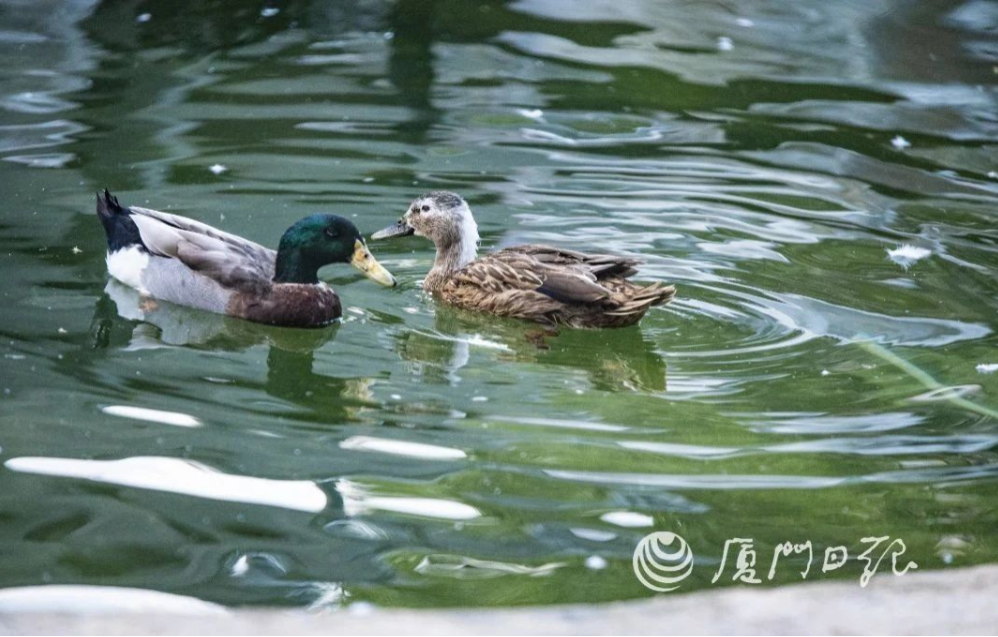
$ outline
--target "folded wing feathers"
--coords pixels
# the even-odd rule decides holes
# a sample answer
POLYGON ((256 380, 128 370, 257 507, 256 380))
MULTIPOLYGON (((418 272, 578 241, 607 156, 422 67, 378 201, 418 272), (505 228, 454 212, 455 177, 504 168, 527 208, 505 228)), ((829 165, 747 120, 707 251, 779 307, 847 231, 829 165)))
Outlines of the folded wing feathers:
POLYGON ((594 303, 610 298, 611 292, 597 283, 589 277, 572 271, 550 271, 546 273, 544 283, 536 290, 554 299, 567 303, 594 303))
POLYGON ((651 306, 667 302, 674 296, 674 288, 657 283, 642 288, 622 281, 637 272, 636 267, 640 262, 633 258, 599 254, 594 255, 537 244, 529 244, 502 250, 469 265, 457 277, 491 292, 499 293, 512 288, 533 290, 561 302, 571 304, 587 304, 598 303, 604 306, 608 315, 621 316, 644 312, 651 306))
POLYGON ((150 218, 177 229, 214 238, 229 244, 250 247, 256 251, 273 252, 263 246, 236 235, 225 232, 207 224, 185 217, 174 215, 160 211, 133 206, 129 208, 133 214, 133 220, 139 217, 145 217, 150 218))
POLYGON ((576 266, 589 272, 597 279, 605 278, 613 276, 626 278, 637 273, 636 266, 640 265, 640 260, 633 258, 614 255, 596 254, 590 254, 539 244, 530 244, 506 249, 498 253, 519 254, 528 256, 545 265, 560 266, 576 266))
POLYGON ((517 267, 513 264, 487 257, 469 264, 455 275, 455 280, 461 283, 476 285, 490 292, 499 293, 512 288, 529 290, 534 289, 543 284, 543 280, 537 273, 526 267, 517 267))
POLYGON ((274 275, 276 253, 253 242, 190 219, 148 209, 131 207, 132 218, 138 228, 144 244, 154 254, 165 257, 176 258, 192 269, 217 281, 224 286, 233 288, 258 290, 268 288, 274 275))

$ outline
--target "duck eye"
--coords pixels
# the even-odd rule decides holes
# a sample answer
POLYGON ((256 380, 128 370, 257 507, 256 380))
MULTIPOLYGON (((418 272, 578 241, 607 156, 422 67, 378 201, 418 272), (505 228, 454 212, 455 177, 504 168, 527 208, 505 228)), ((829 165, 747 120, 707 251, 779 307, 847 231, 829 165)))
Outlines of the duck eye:
POLYGON ((337 232, 334 228, 330 227, 328 227, 324 229, 324 233, 329 237, 331 238, 335 238, 337 236, 337 232))
POLYGON ((421 209, 424 213, 425 212, 429 211, 429 206, 427 205, 423 205, 421 209))

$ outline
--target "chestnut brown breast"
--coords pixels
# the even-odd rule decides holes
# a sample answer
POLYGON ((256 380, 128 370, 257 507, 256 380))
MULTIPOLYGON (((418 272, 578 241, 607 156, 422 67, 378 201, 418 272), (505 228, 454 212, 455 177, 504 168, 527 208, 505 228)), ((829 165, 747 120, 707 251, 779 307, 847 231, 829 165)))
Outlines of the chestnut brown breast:
POLYGON ((309 284, 274 283, 266 293, 238 292, 232 295, 225 313, 256 322, 279 326, 312 328, 326 326, 342 315, 341 303, 336 293, 324 284, 313 285, 309 284))

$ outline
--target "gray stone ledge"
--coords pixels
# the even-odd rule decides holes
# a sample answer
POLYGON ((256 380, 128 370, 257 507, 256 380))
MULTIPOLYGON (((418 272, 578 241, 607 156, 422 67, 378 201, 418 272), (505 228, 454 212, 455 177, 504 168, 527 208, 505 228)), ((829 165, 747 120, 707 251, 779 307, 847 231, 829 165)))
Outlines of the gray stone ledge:
POLYGON ((410 610, 376 609, 366 614, 344 613, 309 614, 299 611, 259 609, 237 609, 223 615, 129 614, 98 614, 76 615, 43 612, 0 614, 0 634, 72 634, 76 635, 175 634, 298 634, 313 635, 358 634, 366 635, 631 634, 996 634, 998 627, 998 566, 986 566, 909 574, 899 578, 888 574, 876 576, 864 590, 855 582, 821 582, 771 589, 758 589, 742 586, 682 595, 663 595, 647 600, 596 605, 561 606, 487 610, 472 609, 410 610))

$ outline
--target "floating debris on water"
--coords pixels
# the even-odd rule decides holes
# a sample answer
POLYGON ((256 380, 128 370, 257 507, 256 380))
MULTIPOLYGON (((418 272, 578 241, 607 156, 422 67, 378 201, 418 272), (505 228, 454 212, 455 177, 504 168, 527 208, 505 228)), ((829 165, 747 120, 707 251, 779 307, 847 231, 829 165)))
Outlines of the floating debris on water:
MULTIPOLYGON (((929 394, 924 394, 918 398, 923 401, 928 399, 935 400, 943 399, 960 408, 987 416, 998 420, 998 411, 984 405, 980 405, 966 399, 952 388, 945 387, 926 372, 878 344, 872 341, 855 341, 862 348, 899 368, 925 387, 930 390, 929 394)), ((964 389, 976 390, 979 386, 964 386, 964 389)))
POLYGON ((216 175, 220 175, 228 171, 227 166, 220 164, 216 163, 209 167, 209 169, 212 173, 216 175))
POLYGON ((925 248, 919 247, 908 244, 904 244, 896 248, 887 250, 887 254, 891 260, 905 269, 907 269, 916 262, 930 255, 931 251, 925 248))
POLYGON ((72 251, 73 254, 80 254, 83 252, 78 246, 74 246, 71 251, 72 251))
POLYGON ((261 16, 266 18, 275 16, 280 13, 280 9, 275 7, 267 7, 262 9, 260 13, 261 16))
POLYGON ((966 384, 968 385, 943 386, 936 388, 918 395, 910 397, 909 400, 916 402, 926 402, 949 401, 956 398, 961 398, 976 393, 981 389, 979 385, 966 384))
POLYGON ((717 46, 718 50, 723 51, 731 51, 734 47, 733 42, 731 38, 724 36, 722 36, 717 39, 717 46))
POLYGON ((136 22, 141 23, 146 23, 150 21, 152 17, 151 13, 143 13, 136 17, 136 22))
POLYGON ((911 146, 911 143, 901 135, 897 135, 890 141, 893 147, 898 150, 903 150, 911 146))

